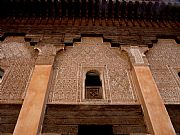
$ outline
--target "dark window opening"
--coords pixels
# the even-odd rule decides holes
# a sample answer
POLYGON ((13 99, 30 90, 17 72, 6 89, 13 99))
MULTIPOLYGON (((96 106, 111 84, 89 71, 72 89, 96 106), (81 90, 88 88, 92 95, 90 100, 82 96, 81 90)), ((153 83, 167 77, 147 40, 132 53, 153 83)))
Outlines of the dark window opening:
POLYGON ((112 125, 79 125, 78 128, 78 135, 113 135, 113 132, 112 125))
POLYGON ((98 72, 94 71, 90 71, 86 73, 85 86, 85 98, 88 99, 102 99, 102 83, 98 72))
POLYGON ((0 83, 2 81, 4 74, 4 70, 0 68, 0 83))
POLYGON ((178 72, 178 76, 180 77, 180 72, 178 72))
POLYGON ((85 85, 88 86, 102 86, 100 78, 98 73, 97 73, 93 71, 89 71, 91 72, 87 72, 86 76, 85 85))

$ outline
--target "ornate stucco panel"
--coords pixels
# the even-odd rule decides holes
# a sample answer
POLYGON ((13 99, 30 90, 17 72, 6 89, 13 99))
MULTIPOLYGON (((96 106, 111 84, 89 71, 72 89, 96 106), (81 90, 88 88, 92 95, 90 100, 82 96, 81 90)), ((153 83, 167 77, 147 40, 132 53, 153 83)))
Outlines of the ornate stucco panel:
POLYGON ((164 100, 166 104, 173 104, 180 103, 180 84, 179 79, 178 72, 180 72, 180 45, 175 42, 175 40, 169 39, 159 39, 157 43, 152 46, 154 47, 150 49, 147 54, 147 58, 149 62, 152 73, 157 85, 161 95, 164 100))
POLYGON ((4 67, 5 73, 2 82, 0 86, 0 102, 13 102, 18 103, 16 102, 21 102, 24 97, 25 91, 28 84, 28 81, 35 63, 35 59, 37 58, 37 55, 32 46, 28 45, 30 44, 24 41, 24 37, 15 37, 11 36, 13 37, 7 37, 4 41, 0 43, 1 52, 1 56, 0 65, 3 69, 4 67))
POLYGON ((111 48, 109 43, 103 42, 102 38, 86 38, 81 38, 81 42, 75 42, 73 47, 67 47, 56 55, 54 66, 54 83, 50 90, 49 103, 93 103, 114 103, 112 104, 121 103, 123 104, 128 103, 135 103, 137 100, 136 96, 134 92, 131 84, 129 71, 130 67, 127 54, 125 52, 119 51, 119 48, 111 48), (84 83, 83 83, 85 75, 88 70, 95 70, 99 71, 102 75, 103 85, 105 95, 103 100, 92 102, 94 101, 84 101, 82 97, 83 91, 84 83))

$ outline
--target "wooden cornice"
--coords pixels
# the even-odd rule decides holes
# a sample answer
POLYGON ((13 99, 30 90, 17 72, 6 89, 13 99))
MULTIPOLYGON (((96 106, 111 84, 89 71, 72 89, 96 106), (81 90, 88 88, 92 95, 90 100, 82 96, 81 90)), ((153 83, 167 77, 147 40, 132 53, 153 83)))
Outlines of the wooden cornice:
POLYGON ((167 3, 159 1, 137 1, 131 0, 133 1, 115 0, 1 0, 0 3, 0 17, 3 18, 31 18, 35 17, 48 18, 62 18, 66 17, 71 18, 107 18, 116 18, 131 19, 156 20, 169 20, 179 22, 180 20, 180 5, 178 1, 173 3, 167 3))

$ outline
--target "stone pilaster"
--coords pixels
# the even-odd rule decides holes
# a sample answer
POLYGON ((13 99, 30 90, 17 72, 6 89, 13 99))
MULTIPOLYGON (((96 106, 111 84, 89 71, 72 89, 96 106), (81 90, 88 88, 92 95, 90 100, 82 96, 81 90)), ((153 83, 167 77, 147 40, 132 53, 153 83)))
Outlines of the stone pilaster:
POLYGON ((154 80, 147 60, 145 55, 144 54, 148 49, 147 47, 143 46, 137 47, 139 46, 125 46, 120 48, 125 51, 128 52, 132 67, 132 71, 133 81, 135 84, 138 96, 144 113, 145 119, 149 132, 154 135, 175 135, 175 131, 172 124, 169 116, 166 109, 163 101, 161 97, 158 89, 156 84, 154 80))
POLYGON ((46 103, 47 101, 48 91, 48 85, 54 60, 57 51, 64 49, 64 46, 58 45, 60 46, 55 46, 51 44, 47 44, 45 45, 38 43, 35 47, 39 52, 35 67, 29 84, 24 101, 21 109, 15 129, 13 135, 39 135, 41 130, 41 126, 43 121, 46 103))

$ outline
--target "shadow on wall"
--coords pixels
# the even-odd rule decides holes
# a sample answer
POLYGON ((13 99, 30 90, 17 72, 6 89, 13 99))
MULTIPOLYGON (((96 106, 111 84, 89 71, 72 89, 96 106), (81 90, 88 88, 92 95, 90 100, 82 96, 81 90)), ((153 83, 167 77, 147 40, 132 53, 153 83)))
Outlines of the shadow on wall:
POLYGON ((1 68, 0 69, 0 84, 2 82, 5 71, 1 68))

